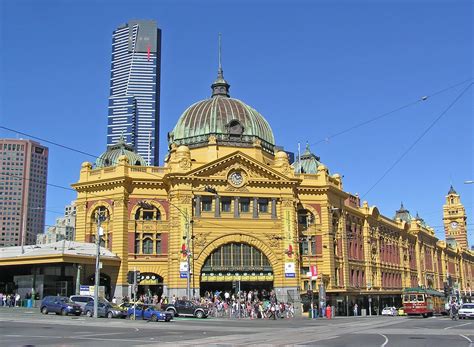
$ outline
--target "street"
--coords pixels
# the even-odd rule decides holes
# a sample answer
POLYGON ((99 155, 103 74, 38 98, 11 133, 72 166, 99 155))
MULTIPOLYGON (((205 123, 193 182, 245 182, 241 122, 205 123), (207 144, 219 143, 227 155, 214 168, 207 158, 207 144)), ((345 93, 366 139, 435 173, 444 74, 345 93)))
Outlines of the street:
POLYGON ((474 320, 463 320, 453 321, 445 317, 424 318, 392 317, 340 317, 330 320, 322 319, 310 320, 306 318, 271 320, 255 320, 207 319, 177 318, 170 323, 108 319, 95 320, 87 317, 58 316, 53 314, 46 316, 40 314, 39 310, 27 309, 11 309, 1 308, 0 313, 0 345, 6 346, 148 346, 169 344, 182 346, 201 345, 256 345, 341 346, 379 347, 402 346, 457 346, 474 347, 474 320))

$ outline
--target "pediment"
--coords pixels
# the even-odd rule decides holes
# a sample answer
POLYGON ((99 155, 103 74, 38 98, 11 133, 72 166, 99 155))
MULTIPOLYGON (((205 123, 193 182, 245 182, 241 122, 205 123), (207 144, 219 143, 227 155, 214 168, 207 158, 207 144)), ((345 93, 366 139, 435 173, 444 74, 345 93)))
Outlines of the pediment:
POLYGON ((187 173, 187 177, 192 177, 199 178, 203 177, 221 179, 226 179, 231 171, 241 171, 246 177, 249 182, 256 181, 277 181, 282 182, 286 181, 291 182, 295 182, 299 180, 285 175, 241 152, 236 152, 199 167, 187 173))

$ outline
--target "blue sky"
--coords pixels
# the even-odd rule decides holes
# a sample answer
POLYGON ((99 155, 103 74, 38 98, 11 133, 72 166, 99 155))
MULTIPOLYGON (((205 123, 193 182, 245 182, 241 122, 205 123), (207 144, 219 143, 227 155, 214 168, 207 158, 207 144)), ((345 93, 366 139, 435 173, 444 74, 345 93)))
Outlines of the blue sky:
MULTIPOLYGON (((464 185, 464 180, 473 180, 473 92, 470 88, 384 178, 369 193, 365 194, 467 86, 468 82, 336 137, 331 136, 355 125, 406 105, 472 77, 472 4, 468 1, 269 1, 72 1, 2 0, 0 4, 0 45, 1 55, 0 124, 98 155, 105 150, 112 32, 118 25, 132 19, 155 19, 163 32, 160 148, 161 163, 167 151, 166 136, 187 106, 210 95, 210 85, 217 74, 217 33, 223 33, 223 65, 225 76, 231 85, 231 95, 244 101, 262 113, 272 126, 277 143, 292 151, 297 151, 297 144, 309 142, 312 150, 331 171, 344 175, 344 190, 359 194, 391 218, 402 202, 414 215, 417 211, 442 237, 442 207, 451 182, 459 193, 468 213, 470 245, 474 244, 473 199, 474 185, 464 185)), ((50 145, 49 183, 68 186, 78 179, 81 163, 91 158, 50 145)), ((74 199, 74 193, 48 186, 47 210, 61 212, 65 204, 74 199)), ((47 224, 53 224, 58 214, 47 212, 47 224)), ((0 137, 18 137, 13 133, 0 130, 0 137)))

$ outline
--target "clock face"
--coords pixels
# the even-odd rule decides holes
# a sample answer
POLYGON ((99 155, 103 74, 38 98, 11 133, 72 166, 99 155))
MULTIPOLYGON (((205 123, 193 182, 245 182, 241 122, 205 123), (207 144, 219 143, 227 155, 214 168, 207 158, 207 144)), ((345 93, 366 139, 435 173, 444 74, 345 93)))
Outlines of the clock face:
POLYGON ((243 185, 244 181, 243 174, 242 176, 241 172, 235 171, 231 173, 228 178, 230 183, 234 186, 239 186, 243 185))
POLYGON ((451 223, 451 227, 454 229, 456 229, 458 225, 458 223, 454 221, 452 222, 451 223))

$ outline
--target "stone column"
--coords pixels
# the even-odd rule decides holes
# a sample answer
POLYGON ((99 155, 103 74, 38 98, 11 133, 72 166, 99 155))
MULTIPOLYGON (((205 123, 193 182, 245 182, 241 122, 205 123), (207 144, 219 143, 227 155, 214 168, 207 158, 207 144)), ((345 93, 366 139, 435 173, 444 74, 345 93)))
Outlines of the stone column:
POLYGON ((235 196, 237 197, 234 197, 234 218, 238 218, 240 217, 239 202, 239 197, 235 196))
POLYGON ((200 195, 196 195, 195 198, 195 215, 196 217, 200 217, 201 215, 201 197, 200 195))
POLYGON ((215 217, 220 217, 220 197, 219 195, 215 195, 215 217))
POLYGON ((253 218, 258 218, 258 198, 254 197, 253 200, 253 218))
POLYGON ((272 202, 271 211, 271 215, 272 219, 276 219, 277 217, 276 199, 277 198, 272 198, 271 200, 272 202))

